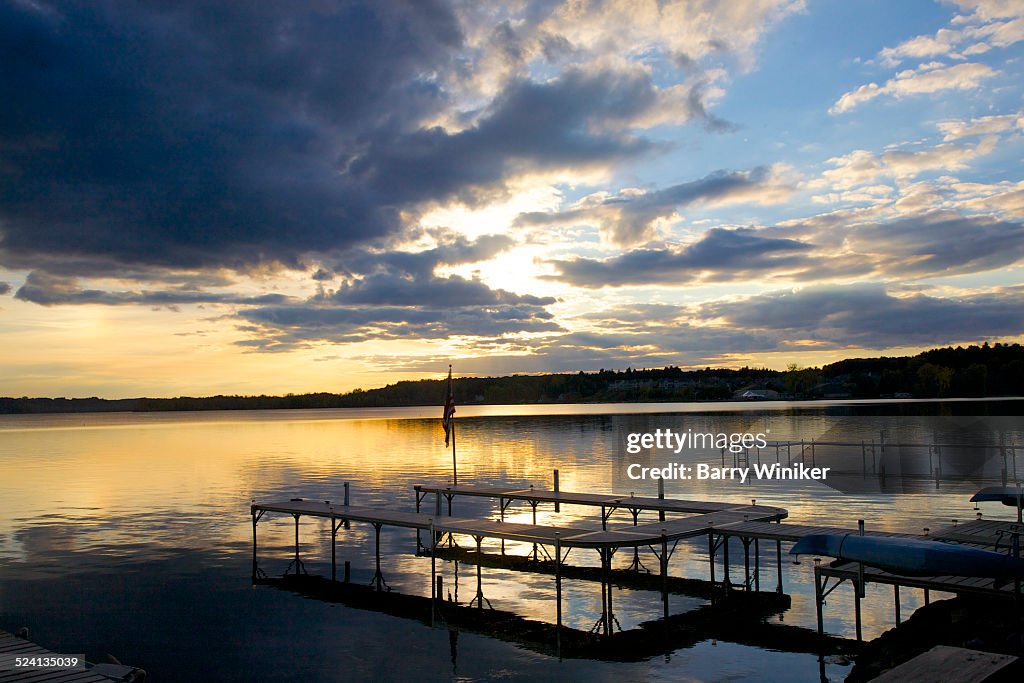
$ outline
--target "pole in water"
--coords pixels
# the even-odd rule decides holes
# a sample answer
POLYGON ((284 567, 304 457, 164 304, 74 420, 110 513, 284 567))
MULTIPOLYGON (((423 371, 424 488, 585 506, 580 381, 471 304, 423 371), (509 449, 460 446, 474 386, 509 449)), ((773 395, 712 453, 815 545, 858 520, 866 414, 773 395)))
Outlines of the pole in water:
POLYGON ((434 524, 432 518, 430 524, 431 550, 431 627, 434 627, 436 607, 435 606, 437 594, 436 556, 436 548, 437 538, 434 531, 434 524))
POLYGON ((560 504, 557 498, 559 493, 560 488, 559 483, 559 470, 554 468, 553 473, 553 487, 556 498, 554 505, 554 510, 556 513, 560 512, 560 504))
POLYGON ((254 505, 251 510, 252 517, 253 539, 252 571, 252 580, 254 584, 256 580, 258 572, 257 557, 257 517, 254 505))
MULTIPOLYGON (((345 481, 344 486, 344 505, 349 507, 350 501, 350 483, 345 481)), ((344 526, 346 530, 350 529, 350 523, 348 519, 345 519, 344 526)))
POLYGON ((815 557, 814 562, 815 595, 816 605, 817 628, 819 636, 823 635, 824 631, 823 624, 823 609, 824 599, 822 594, 822 590, 820 570, 820 558, 815 557))
POLYGON ((782 555, 781 540, 776 540, 777 554, 777 587, 776 592, 782 595, 783 591, 782 555))
POLYGON ((337 528, 333 514, 331 515, 330 521, 332 532, 331 543, 332 565, 332 581, 336 581, 336 544, 337 528))
POLYGON ((661 535, 662 545, 661 559, 662 589, 663 615, 666 621, 669 617, 668 574, 668 553, 667 536, 664 528, 661 535))
POLYGON ((555 570, 556 592, 556 650, 559 658, 561 659, 561 640, 562 618, 562 592, 561 569, 561 552, 560 533, 555 531, 555 570))
MULTIPOLYGON (((658 480, 658 498, 664 501, 665 495, 665 490, 664 479, 660 478, 658 480)), ((659 521, 665 521, 665 511, 660 509, 659 514, 659 521)))

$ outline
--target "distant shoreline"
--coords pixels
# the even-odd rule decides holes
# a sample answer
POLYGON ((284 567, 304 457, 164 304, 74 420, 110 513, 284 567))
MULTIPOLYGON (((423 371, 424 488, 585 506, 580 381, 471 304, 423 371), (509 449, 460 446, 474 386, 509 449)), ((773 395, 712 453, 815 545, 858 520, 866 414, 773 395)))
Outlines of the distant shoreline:
MULTIPOLYGON (((603 404, 616 403, 718 403, 738 400, 756 403, 782 401, 919 399, 1014 399, 1024 393, 1024 348, 1019 344, 985 344, 978 346, 933 349, 914 356, 847 359, 818 368, 791 367, 785 371, 755 368, 686 370, 673 366, 657 369, 635 369, 493 377, 459 377, 454 380, 454 392, 457 405, 603 404)), ((369 390, 357 389, 347 393, 322 392, 280 396, 221 395, 204 397, 147 398, 0 398, 0 414, 310 409, 323 408, 389 408, 442 405, 447 392, 446 379, 405 381, 369 390)))

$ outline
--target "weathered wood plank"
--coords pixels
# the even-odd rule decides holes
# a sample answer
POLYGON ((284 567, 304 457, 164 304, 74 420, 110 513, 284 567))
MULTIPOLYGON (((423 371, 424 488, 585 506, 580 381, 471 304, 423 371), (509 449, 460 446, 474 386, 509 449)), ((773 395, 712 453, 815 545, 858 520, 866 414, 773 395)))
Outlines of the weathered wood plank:
POLYGON ((885 672, 880 676, 872 680, 876 683, 932 683, 936 681, 957 681, 957 683, 981 683, 1003 668, 1014 662, 1017 658, 1013 656, 939 645, 924 653, 885 672))

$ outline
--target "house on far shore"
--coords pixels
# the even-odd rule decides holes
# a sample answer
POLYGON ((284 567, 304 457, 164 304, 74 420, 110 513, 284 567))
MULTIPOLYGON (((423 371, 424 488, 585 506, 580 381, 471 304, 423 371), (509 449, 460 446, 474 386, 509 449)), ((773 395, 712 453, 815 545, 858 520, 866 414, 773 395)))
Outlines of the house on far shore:
POLYGON ((780 396, 779 392, 775 390, 763 387, 759 387, 755 385, 744 387, 733 392, 733 398, 737 400, 777 400, 780 396))

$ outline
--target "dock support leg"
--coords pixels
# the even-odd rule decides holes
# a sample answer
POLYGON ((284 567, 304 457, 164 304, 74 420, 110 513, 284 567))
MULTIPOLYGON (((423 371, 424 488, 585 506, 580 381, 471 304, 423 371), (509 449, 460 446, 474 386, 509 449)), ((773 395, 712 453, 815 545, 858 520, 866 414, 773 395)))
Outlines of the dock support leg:
POLYGON ((783 582, 782 559, 782 553, 781 540, 776 540, 777 556, 777 584, 776 593, 783 594, 783 582))
POLYGON ((667 537, 663 532, 661 547, 660 569, 662 577, 662 589, 663 615, 666 622, 669 617, 668 573, 668 554, 667 537))
POLYGON ((598 623, 601 628, 601 633, 606 636, 608 635, 608 575, 605 569, 604 558, 604 548, 597 548, 597 554, 601 556, 601 617, 598 623))
POLYGON ((709 531, 708 538, 709 569, 710 582, 714 587, 715 581, 715 555, 716 553, 714 535, 714 531, 709 531))
POLYGON ((473 537, 476 542, 477 552, 476 570, 477 576, 477 589, 476 596, 470 604, 472 606, 473 602, 477 603, 478 610, 482 610, 484 605, 485 599, 482 589, 482 536, 477 535, 473 537))
MULTIPOLYGON (((417 485, 414 490, 415 498, 416 499, 415 504, 417 514, 421 513, 421 499, 419 491, 419 486, 417 485)), ((421 531, 419 527, 416 527, 416 553, 418 555, 422 548, 421 535, 421 531)))
POLYGON ((816 564, 814 573, 817 626, 818 635, 821 636, 824 634, 823 621, 823 609, 824 601, 820 570, 816 564))
POLYGON ((759 539, 755 537, 754 542, 754 588, 755 592, 760 592, 760 565, 759 558, 760 554, 759 549, 759 539))
MULTIPOLYGON (((293 514, 295 521, 294 537, 295 539, 295 554, 293 562, 296 576, 305 571, 300 558, 299 531, 299 526, 300 514, 293 514)), ((289 573, 287 568, 285 574, 289 573)))
POLYGON ((437 594, 436 581, 436 551, 437 537, 434 531, 433 521, 432 520, 430 526, 431 548, 431 627, 434 627, 435 619, 437 594))
MULTIPOLYGON (((553 475, 553 486, 554 492, 557 498, 560 489, 559 474, 559 470, 554 468, 553 475)), ((556 499, 554 506, 554 512, 559 513, 560 511, 560 502, 556 499)))
POLYGON ((254 584, 258 577, 257 548, 257 516, 254 508, 252 514, 253 543, 252 546, 253 550, 252 555, 252 580, 254 584))
POLYGON ((386 584, 381 571, 380 534, 382 523, 374 523, 375 537, 375 572, 372 583, 375 587, 376 591, 381 591, 386 584))
POLYGON ((556 594, 556 652, 561 661, 561 641, 562 619, 562 593, 561 564, 562 558, 559 532, 555 532, 555 572, 556 594))
POLYGON ((895 619, 897 625, 901 624, 901 611, 899 589, 899 585, 894 583, 894 597, 895 619))
POLYGON ((337 529, 333 515, 330 519, 331 529, 332 529, 331 538, 332 571, 332 582, 336 582, 336 543, 337 529))
MULTIPOLYGON (((532 522, 535 527, 537 524, 537 509, 538 501, 534 500, 531 500, 530 503, 532 507, 532 522)), ((537 545, 538 544, 534 543, 532 553, 534 562, 538 562, 538 550, 537 545)))
MULTIPOLYGON (((505 505, 503 497, 499 497, 500 520, 503 524, 505 520, 505 505)), ((501 540, 501 555, 505 555, 505 540, 503 537, 501 540)))
MULTIPOLYGON (((664 479, 660 478, 658 480, 658 498, 662 500, 665 498, 665 490, 664 479)), ((665 521, 665 512, 663 509, 659 511, 659 521, 665 521)))
POLYGON ((741 537, 741 541, 744 549, 744 590, 748 592, 751 590, 750 559, 750 538, 741 537))
MULTIPOLYGON (((350 482, 344 482, 344 496, 343 501, 345 506, 350 506, 350 482)), ((350 523, 347 518, 344 522, 344 526, 346 530, 350 529, 350 523)))
POLYGON ((930 590, 926 588, 925 590, 924 588, 924 602, 925 606, 929 605, 930 603, 930 590))
POLYGON ((731 583, 729 567, 729 538, 727 534, 722 534, 723 554, 723 571, 724 577, 723 582, 727 592, 731 587, 731 583))
POLYGON ((611 562, 614 551, 611 547, 606 551, 607 555, 608 587, 607 591, 608 611, 607 609, 609 634, 614 634, 614 626, 615 620, 613 608, 613 587, 611 579, 611 562))
POLYGON ((855 610, 855 617, 856 639, 858 643, 862 642, 862 623, 861 600, 861 588, 855 580, 854 584, 855 610))
MULTIPOLYGON (((627 568, 627 569, 638 572, 642 569, 646 570, 640 559, 639 552, 639 546, 635 546, 632 562, 627 568)), ((637 508, 630 508, 630 512, 633 518, 633 525, 638 526, 638 517, 640 510, 637 508)))
MULTIPOLYGON (((441 496, 439 491, 435 495, 435 518, 441 517, 441 496)), ((440 537, 438 537, 438 542, 440 541, 440 537)), ((441 532, 435 532, 439 534, 441 532)))

